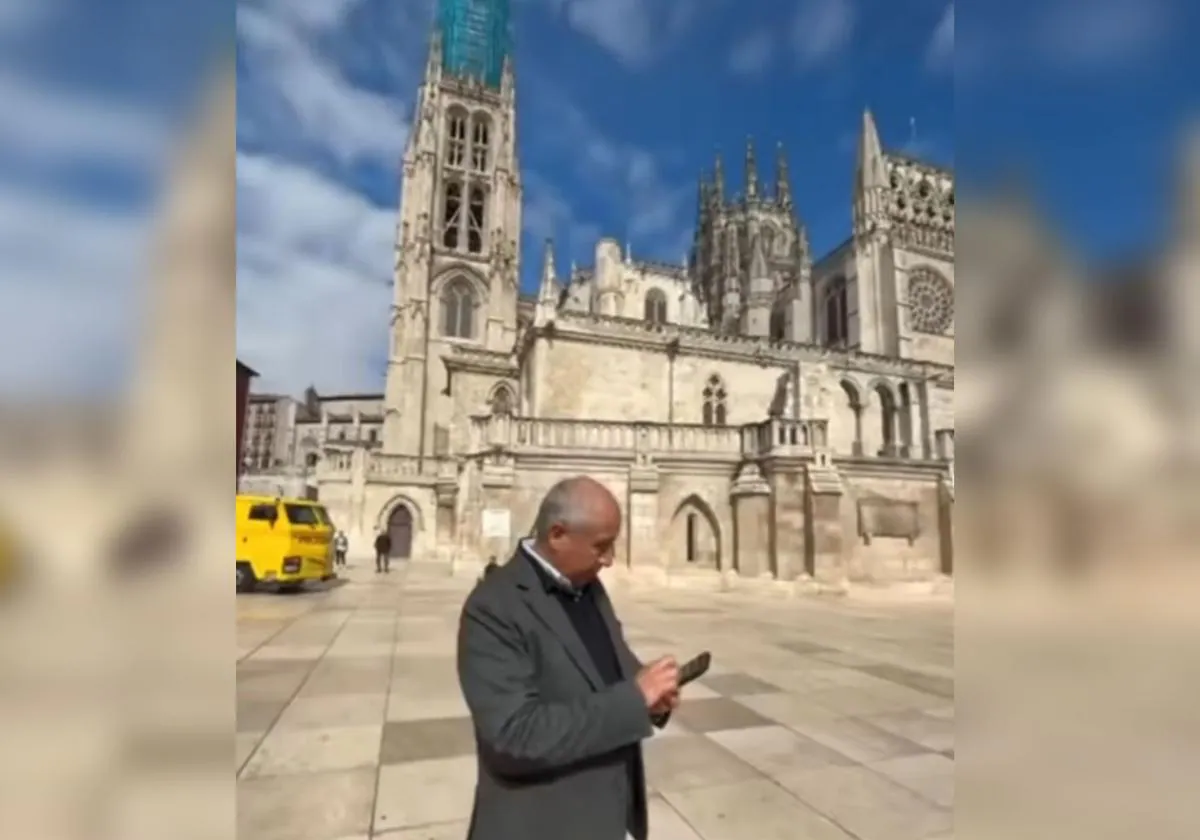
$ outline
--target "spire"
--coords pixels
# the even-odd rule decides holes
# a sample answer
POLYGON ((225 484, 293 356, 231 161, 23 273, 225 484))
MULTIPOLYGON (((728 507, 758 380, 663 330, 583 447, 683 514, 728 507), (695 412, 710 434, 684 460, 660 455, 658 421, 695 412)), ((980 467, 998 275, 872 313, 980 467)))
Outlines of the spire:
POLYGON ((718 151, 715 159, 712 189, 712 196, 718 204, 724 202, 724 180, 723 161, 720 151, 718 151))
POLYGON ((783 144, 781 141, 777 145, 776 170, 776 182, 775 191, 778 202, 785 207, 790 207, 792 202, 788 164, 783 144))
POLYGON ((547 238, 545 242, 542 273, 535 311, 535 325, 540 326, 545 326, 554 321, 558 307, 560 295, 560 290, 557 282, 552 239, 547 238))
POLYGON ((509 0, 437 0, 435 31, 441 36, 442 66, 446 74, 462 78, 474 79, 493 89, 500 89, 506 61, 511 53, 509 0))
POLYGON ((762 236, 757 234, 751 243, 751 254, 748 279, 751 281, 759 280, 770 277, 762 236))
POLYGON ((539 294, 539 300, 546 299, 557 299, 557 284, 553 242, 552 238, 546 238, 544 246, 542 273, 539 294))
POLYGON ((888 178, 883 150, 873 116, 867 108, 864 112, 858 148, 853 206, 854 228, 856 235, 868 232, 887 223, 884 207, 888 178))
POLYGON ((883 165, 883 151, 874 117, 869 109, 864 109, 862 124, 858 147, 856 179, 860 190, 881 187, 886 183, 883 165))
POLYGON ((747 137, 745 157, 745 195, 748 200, 755 200, 758 196, 758 175, 756 159, 752 137, 747 137))

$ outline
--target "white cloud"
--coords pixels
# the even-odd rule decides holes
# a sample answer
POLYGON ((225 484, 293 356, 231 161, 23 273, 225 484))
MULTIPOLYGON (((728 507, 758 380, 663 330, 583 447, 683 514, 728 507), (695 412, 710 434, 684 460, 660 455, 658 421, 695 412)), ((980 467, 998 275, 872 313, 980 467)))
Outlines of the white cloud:
POLYGON ((0 71, 0 101, 4 102, 7 118, 0 122, 0 153, 25 161, 34 159, 62 164, 84 162, 136 163, 146 165, 159 160, 166 149, 169 136, 168 126, 162 119, 148 112, 113 103, 106 103, 36 81, 23 74, 0 71))
POLYGON ((149 230, 143 218, 108 214, 36 190, 0 191, 0 293, 0 391, 25 397, 70 393, 95 393, 113 387, 125 370, 132 353, 149 230))
MULTIPOLYGON (((82 165, 150 177, 165 160, 172 134, 162 116, 90 97, 10 68, 0 72, 0 97, 5 103, 7 118, 0 122, 0 152, 6 172, 0 190, 0 286, 0 391, 24 396, 107 392, 118 385, 129 364, 147 252, 148 216, 126 209, 118 211, 71 193, 52 179, 82 165)), ((0 24, 16 25, 11 16, 0 24)))
POLYGON ((1087 71, 1118 68, 1151 55, 1171 36, 1172 16, 1168 3, 1163 0, 1066 0, 1049 8, 1037 30, 1037 42, 1048 62, 1062 68, 1087 71))
POLYGON ((927 66, 935 72, 950 71, 954 70, 955 46, 955 10, 954 3, 950 3, 946 8, 933 32, 928 45, 926 55, 927 66))
POLYGON ((737 75, 752 76, 760 74, 770 65, 775 53, 776 43, 771 31, 765 29, 746 34, 734 44, 729 55, 729 69, 737 75))
POLYGON ((61 4, 55 0, 5 0, 0 5, 0 35, 26 35, 49 22, 61 11, 61 4))
POLYGON ((556 141, 564 149, 569 150, 581 176, 597 193, 608 199, 622 216, 626 226, 624 231, 605 231, 610 235, 628 235, 644 247, 652 247, 665 240, 673 243, 678 240, 680 227, 687 225, 682 216, 686 203, 694 193, 694 185, 683 187, 672 185, 665 176, 658 158, 646 149, 609 137, 562 91, 543 81, 538 93, 549 112, 548 122, 557 127, 556 141))
POLYGON ((698 0, 543 0, 552 10, 564 16, 570 26, 611 54, 621 63, 632 68, 640 69, 649 65, 689 29, 703 3, 698 0))
POLYGON ((238 9, 237 23, 240 56, 246 70, 239 79, 239 135, 254 142, 286 143, 289 136, 297 136, 329 152, 343 165, 365 160, 378 160, 393 166, 401 154, 408 131, 407 106, 397 100, 356 87, 339 72, 336 64, 315 50, 312 36, 296 28, 293 23, 255 8, 238 9))
POLYGON ((324 390, 382 389, 382 362, 386 356, 396 218, 395 208, 375 206, 358 194, 306 168, 274 157, 238 154, 238 355, 262 373, 261 389, 298 393, 311 383, 324 390))
POLYGON ((791 30, 791 45, 798 61, 802 67, 811 67, 821 64, 839 54, 850 42, 856 22, 856 11, 850 0, 802 0, 793 19, 791 30))
POLYGON ((344 23, 349 14, 361 4, 362 0, 257 0, 243 0, 239 5, 239 14, 244 8, 258 6, 270 12, 271 16, 290 21, 309 30, 327 30, 336 28, 344 23))

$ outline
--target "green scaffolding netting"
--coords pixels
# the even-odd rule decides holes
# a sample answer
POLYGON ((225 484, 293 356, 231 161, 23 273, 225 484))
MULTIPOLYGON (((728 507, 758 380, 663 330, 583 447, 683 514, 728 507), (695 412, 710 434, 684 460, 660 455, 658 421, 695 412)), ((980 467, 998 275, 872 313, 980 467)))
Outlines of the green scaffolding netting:
POLYGON ((456 76, 474 78, 491 87, 499 87, 505 58, 510 51, 509 17, 509 0, 439 0, 437 19, 443 42, 443 67, 446 72, 456 76))

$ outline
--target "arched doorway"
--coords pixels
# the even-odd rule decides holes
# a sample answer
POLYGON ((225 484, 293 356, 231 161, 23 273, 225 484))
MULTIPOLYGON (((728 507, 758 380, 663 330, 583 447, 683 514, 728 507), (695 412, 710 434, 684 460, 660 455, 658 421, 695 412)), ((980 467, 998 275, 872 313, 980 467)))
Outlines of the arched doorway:
POLYGON ((411 556, 412 551, 414 523, 412 514, 409 508, 403 504, 398 504, 391 513, 388 520, 388 531, 391 541, 391 547, 390 556, 394 558, 406 559, 411 556))
POLYGON ((717 524, 708 507, 699 499, 691 497, 682 504, 676 513, 671 526, 671 561, 676 564, 711 569, 720 569, 720 544, 717 524))

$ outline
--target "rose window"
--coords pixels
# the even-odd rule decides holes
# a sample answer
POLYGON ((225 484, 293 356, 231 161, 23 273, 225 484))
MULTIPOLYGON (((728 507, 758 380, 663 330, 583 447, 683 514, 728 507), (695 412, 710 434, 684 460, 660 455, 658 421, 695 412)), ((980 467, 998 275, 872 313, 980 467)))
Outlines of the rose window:
POLYGON ((938 335, 945 334, 951 327, 954 315, 953 302, 953 287, 945 277, 927 269, 919 269, 911 275, 909 283, 909 304, 911 329, 916 332, 938 335))

